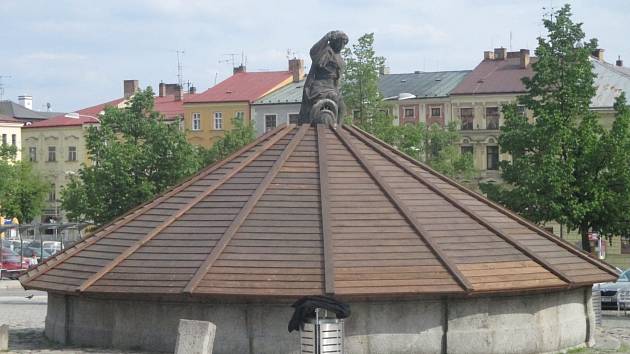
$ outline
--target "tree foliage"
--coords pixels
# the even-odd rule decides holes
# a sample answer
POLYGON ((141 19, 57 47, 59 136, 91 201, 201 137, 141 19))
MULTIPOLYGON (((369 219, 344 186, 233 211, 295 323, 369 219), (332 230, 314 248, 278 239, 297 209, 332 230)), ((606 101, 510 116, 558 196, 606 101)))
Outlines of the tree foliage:
POLYGON ((595 95, 594 76, 589 58, 597 46, 597 40, 584 41, 585 36, 581 24, 572 22, 569 4, 565 6, 543 21, 547 31, 547 36, 538 38, 536 53, 538 60, 533 65, 534 77, 523 80, 528 93, 519 98, 519 103, 534 113, 535 121, 531 122, 523 115, 518 113, 515 105, 508 105, 503 108, 505 120, 499 141, 501 149, 512 156, 512 161, 501 161, 502 177, 506 185, 483 185, 482 190, 492 198, 536 222, 557 221, 581 232, 583 249, 590 250, 587 234, 592 229, 608 236, 621 232, 621 224, 627 224, 630 195, 627 172, 619 166, 626 166, 630 160, 630 150, 620 148, 628 139, 627 111, 623 97, 617 103, 617 120, 611 131, 607 132, 599 125, 597 115, 589 109, 591 99, 595 95))
POLYGON ((367 33, 360 37, 352 47, 346 47, 342 53, 345 63, 342 85, 342 93, 347 109, 348 114, 352 116, 355 124, 363 126, 364 125, 377 124, 374 120, 376 118, 383 118, 383 104, 382 97, 378 88, 379 78, 379 72, 385 63, 385 57, 377 56, 373 47, 374 43, 374 33, 367 33))
POLYGON ((196 172, 201 167, 201 159, 197 149, 186 141, 184 133, 178 130, 177 125, 166 123, 158 112, 154 112, 154 95, 150 87, 133 95, 127 107, 121 108, 108 107, 101 117, 99 126, 88 127, 86 139, 87 151, 93 163, 80 169, 78 175, 69 182, 62 192, 62 207, 66 210, 69 220, 89 220, 99 224, 105 223, 177 183, 182 179, 196 172))
POLYGON ((40 215, 44 207, 47 194, 50 188, 50 184, 46 182, 44 178, 35 172, 30 162, 24 161, 17 161, 16 156, 17 150, 15 146, 4 145, 0 147, 0 214, 8 218, 16 217, 20 223, 27 223, 32 221, 36 216, 40 215))
POLYGON ((240 149, 255 139, 255 130, 252 124, 244 121, 239 118, 233 118, 234 126, 231 130, 225 132, 223 136, 217 139, 210 149, 204 150, 202 153, 204 164, 207 165, 212 164, 225 158, 234 152, 240 149))

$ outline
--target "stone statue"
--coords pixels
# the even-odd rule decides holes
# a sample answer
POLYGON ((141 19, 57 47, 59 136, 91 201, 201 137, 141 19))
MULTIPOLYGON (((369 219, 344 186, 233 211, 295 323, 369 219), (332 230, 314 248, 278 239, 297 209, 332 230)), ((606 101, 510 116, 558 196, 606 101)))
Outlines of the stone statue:
POLYGON ((310 51, 312 63, 303 88, 303 95, 300 112, 299 124, 325 124, 333 126, 340 125, 344 113, 345 107, 339 88, 339 81, 344 65, 340 52, 348 42, 348 36, 342 31, 330 31, 313 46, 310 51))

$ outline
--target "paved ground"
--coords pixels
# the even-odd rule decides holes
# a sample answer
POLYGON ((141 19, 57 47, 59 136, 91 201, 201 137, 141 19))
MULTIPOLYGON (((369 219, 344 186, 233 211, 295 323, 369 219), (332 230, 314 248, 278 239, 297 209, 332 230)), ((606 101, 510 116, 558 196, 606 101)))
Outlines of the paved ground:
MULTIPOLYGON (((17 281, 0 280, 0 324, 10 324, 10 332, 9 353, 58 354, 78 354, 93 353, 116 354, 148 354, 137 352, 127 352, 94 348, 81 348, 63 347, 49 341, 44 337, 43 333, 47 301, 46 293, 34 291, 24 291, 17 281)), ((568 353, 600 354, 607 353, 630 353, 630 315, 617 317, 615 311, 605 311, 603 318, 603 325, 596 330, 596 348, 586 348, 568 351, 568 353)))

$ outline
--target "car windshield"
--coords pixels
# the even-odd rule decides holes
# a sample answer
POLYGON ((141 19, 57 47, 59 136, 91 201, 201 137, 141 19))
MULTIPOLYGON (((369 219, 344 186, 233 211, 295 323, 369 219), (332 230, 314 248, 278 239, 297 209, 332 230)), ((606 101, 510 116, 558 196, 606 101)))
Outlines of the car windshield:
POLYGON ((625 270, 620 276, 617 281, 620 282, 626 282, 630 281, 630 270, 625 270))

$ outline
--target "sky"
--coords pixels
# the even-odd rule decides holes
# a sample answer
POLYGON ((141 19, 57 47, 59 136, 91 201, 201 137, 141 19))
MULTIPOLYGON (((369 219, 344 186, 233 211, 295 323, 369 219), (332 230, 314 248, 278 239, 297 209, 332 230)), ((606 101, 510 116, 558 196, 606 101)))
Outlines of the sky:
POLYGON ((183 51, 181 58, 184 83, 190 81, 200 93, 232 74, 231 54, 235 54, 235 65, 241 64, 242 58, 249 71, 288 70, 288 56, 301 56, 309 66, 308 49, 329 30, 342 30, 349 35, 351 44, 364 33, 374 32, 376 54, 385 57, 392 73, 473 69, 483 57, 483 51, 502 46, 514 50, 524 48, 535 49, 538 36, 544 34, 543 15, 567 2, 571 4, 575 22, 583 22, 587 38, 597 38, 607 61, 614 62, 619 54, 630 67, 630 46, 627 37, 630 32, 630 0, 565 0, 440 0, 396 0, 392 1, 354 0, 269 1, 251 0, 123 0, 94 1, 78 0, 0 0, 1 31, 0 73, 5 99, 16 101, 18 95, 33 95, 33 109, 43 110, 48 101, 54 111, 73 111, 121 97, 124 79, 138 79, 141 87, 151 86, 156 90, 159 82, 177 83, 177 51, 183 51))

